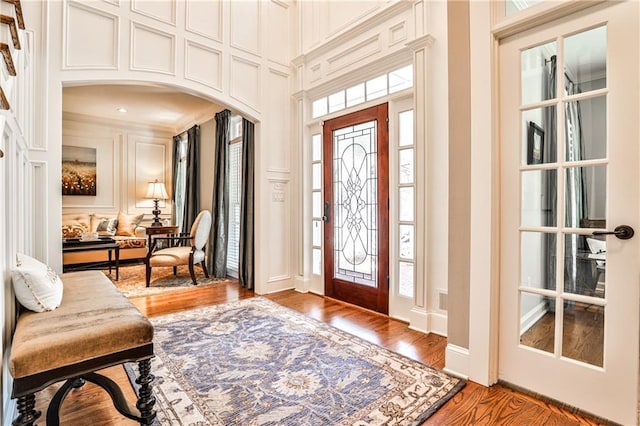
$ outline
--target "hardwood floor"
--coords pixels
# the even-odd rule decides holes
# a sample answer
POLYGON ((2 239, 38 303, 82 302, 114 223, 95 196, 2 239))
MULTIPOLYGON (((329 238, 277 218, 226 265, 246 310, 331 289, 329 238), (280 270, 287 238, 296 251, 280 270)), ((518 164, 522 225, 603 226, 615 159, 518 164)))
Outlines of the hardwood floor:
MULTIPOLYGON (((326 298, 310 294, 302 294, 291 290, 266 296, 272 300, 367 340, 437 368, 444 368, 446 339, 432 334, 427 335, 408 329, 406 324, 379 314, 326 298)), ((590 418, 499 385, 487 388, 469 381, 465 388, 457 394, 423 424, 430 425, 593 425, 602 424, 590 418)), ((133 303, 146 315, 151 317, 255 296, 252 292, 241 288, 235 283, 226 283, 222 285, 197 288, 152 296, 132 299, 133 303)), ((89 383, 82 388, 70 392, 61 408, 61 424, 77 426, 90 425, 135 425, 136 423, 124 418, 113 408, 110 398, 99 388, 89 383)), ((117 366, 101 371, 119 384, 130 401, 136 401, 122 366, 117 366)), ((39 424, 43 424, 47 406, 58 385, 53 385, 37 394, 37 408, 43 412, 39 424)))

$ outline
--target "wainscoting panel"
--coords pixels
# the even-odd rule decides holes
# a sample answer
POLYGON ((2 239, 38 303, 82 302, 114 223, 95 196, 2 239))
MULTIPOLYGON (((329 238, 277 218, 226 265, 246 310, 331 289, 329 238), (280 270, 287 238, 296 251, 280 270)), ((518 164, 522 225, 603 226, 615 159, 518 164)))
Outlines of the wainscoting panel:
MULTIPOLYGON (((48 211, 47 204, 47 168, 48 162, 30 161, 31 169, 33 197, 33 205, 30 206, 34 216, 33 225, 33 231, 34 238, 39 238, 38 236, 46 235, 47 231, 46 212, 48 211)), ((44 244, 35 244, 33 255, 39 259, 47 259, 46 248, 44 244)))
POLYGON ((231 46, 252 54, 260 55, 261 51, 260 45, 261 25, 260 12, 261 2, 237 1, 232 1, 228 3, 230 10, 230 42, 231 46))
POLYGON ((223 2, 219 0, 214 1, 190 1, 186 2, 186 30, 216 41, 222 42, 222 10, 223 2))
POLYGON ((265 100, 265 116, 264 125, 267 129, 267 133, 272 135, 269 142, 270 148, 264 152, 268 157, 266 165, 268 170, 288 173, 291 167, 290 148, 290 123, 291 119, 290 114, 284 114, 281 112, 290 110, 291 106, 289 98, 278 96, 279 93, 286 93, 289 89, 289 80, 288 76, 274 70, 270 70, 266 87, 269 93, 265 100))
POLYGON ((290 28, 289 13, 289 8, 287 4, 277 0, 272 0, 268 3, 267 24, 268 28, 267 45, 268 52, 267 53, 268 59, 284 66, 288 66, 291 53, 290 40, 290 31, 282 31, 282 28, 290 28))
POLYGON ((135 70, 152 71, 175 75, 175 36, 138 23, 132 22, 131 27, 131 69, 135 70))
POLYGON ((230 66, 230 96, 235 99, 259 111, 260 85, 260 64, 236 56, 232 56, 230 66))
MULTIPOLYGON (((144 198, 149 183, 157 179, 165 184, 168 193, 171 193, 171 183, 168 165, 170 161, 169 155, 168 142, 164 140, 151 138, 134 134, 130 134, 128 139, 129 153, 129 185, 134 185, 135 190, 129 192, 135 199, 128 201, 128 209, 129 213, 140 212, 147 214, 151 217, 151 212, 153 205, 153 200, 149 200, 144 198), (142 210, 131 210, 133 208, 142 210)), ((162 199, 159 203, 160 208, 164 214, 169 213, 170 205, 162 199)))
POLYGON ((289 181, 286 179, 279 179, 269 178, 269 206, 268 210, 269 218, 268 222, 269 226, 268 234, 269 248, 268 252, 273 254, 269 256, 268 267, 268 282, 274 282, 290 279, 290 269, 289 265, 290 253, 290 235, 291 237, 290 222, 291 217, 290 210, 290 194, 289 181))
POLYGON ((64 17, 66 21, 66 28, 63 41, 64 51, 63 69, 118 69, 119 38, 118 17, 103 11, 89 7, 83 4, 66 2, 66 8, 64 12, 64 17))
POLYGON ((200 83, 217 90, 222 90, 222 52, 188 40, 187 39, 185 49, 185 78, 200 83))
POLYGON ((174 0, 153 1, 145 0, 132 0, 131 5, 131 9, 132 11, 158 20, 167 24, 176 25, 176 1, 174 0))

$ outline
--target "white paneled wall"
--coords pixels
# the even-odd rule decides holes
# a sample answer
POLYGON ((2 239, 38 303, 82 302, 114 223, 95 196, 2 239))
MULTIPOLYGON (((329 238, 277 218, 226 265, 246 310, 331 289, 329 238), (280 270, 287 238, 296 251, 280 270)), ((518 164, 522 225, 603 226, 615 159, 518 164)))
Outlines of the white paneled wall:
MULTIPOLYGON (((168 85, 214 101, 256 122, 256 289, 260 294, 291 287, 291 270, 292 234, 288 231, 290 211, 294 207, 288 194, 284 204, 271 198, 271 179, 278 179, 289 189, 292 179, 292 146, 290 112, 290 60, 292 56, 293 32, 296 9, 295 3, 287 0, 249 1, 145 1, 137 0, 89 1, 69 0, 30 6, 40 8, 39 34, 49 46, 62 46, 61 50, 38 51, 40 55, 48 58, 47 68, 42 67, 40 76, 45 78, 49 100, 41 110, 50 123, 46 133, 49 182, 58 182, 62 140, 60 99, 62 87, 66 85, 100 83, 147 83, 168 85), (274 124, 268 124, 266 116, 270 116, 274 124), (272 229, 284 230, 274 235, 272 229)), ((167 156, 169 152, 145 152, 147 140, 132 141, 132 134, 122 136, 120 156, 126 166, 120 170, 120 187, 144 179, 135 158, 167 156)), ((143 208, 139 197, 140 187, 129 188, 127 198, 115 201, 117 206, 133 212, 143 208)), ((52 232, 38 237, 37 242, 60 257, 60 241, 52 232)), ((57 187, 50 183, 49 203, 54 210, 62 209, 57 187)), ((50 228, 59 228, 59 216, 49 221, 50 228)), ((60 260, 54 259, 53 264, 60 268, 60 260)))

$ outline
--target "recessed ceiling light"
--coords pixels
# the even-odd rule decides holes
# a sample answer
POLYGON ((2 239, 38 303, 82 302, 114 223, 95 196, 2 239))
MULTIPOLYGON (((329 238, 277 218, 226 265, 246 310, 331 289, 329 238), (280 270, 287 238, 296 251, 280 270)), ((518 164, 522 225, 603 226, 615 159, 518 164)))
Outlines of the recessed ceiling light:
POLYGON ((123 107, 119 107, 118 109, 117 107, 117 111, 121 113, 126 113, 127 111, 127 109, 123 107))

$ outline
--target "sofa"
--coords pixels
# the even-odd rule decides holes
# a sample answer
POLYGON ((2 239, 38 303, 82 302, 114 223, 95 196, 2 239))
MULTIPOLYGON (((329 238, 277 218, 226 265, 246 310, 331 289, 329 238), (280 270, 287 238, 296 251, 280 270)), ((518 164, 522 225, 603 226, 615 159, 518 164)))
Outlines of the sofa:
MULTIPOLYGON (((119 253, 119 261, 135 259, 143 260, 147 253, 147 238, 145 228, 140 225, 144 215, 131 215, 120 212, 116 214, 90 213, 62 213, 62 239, 79 238, 84 234, 92 234, 100 236, 108 236, 114 239, 120 248, 119 253)), ((109 258, 107 251, 87 251, 80 252, 63 253, 63 265, 68 265, 105 261, 109 258)))

